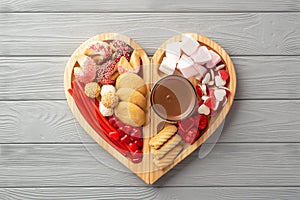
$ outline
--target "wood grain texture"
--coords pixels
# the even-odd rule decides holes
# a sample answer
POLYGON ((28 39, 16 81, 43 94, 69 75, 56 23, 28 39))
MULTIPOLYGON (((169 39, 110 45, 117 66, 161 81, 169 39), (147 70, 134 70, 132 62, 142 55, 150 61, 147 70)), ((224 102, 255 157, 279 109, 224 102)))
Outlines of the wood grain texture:
POLYGON ((114 11, 122 12, 141 12, 145 11, 150 12, 158 12, 185 11, 189 12, 194 11, 205 11, 203 12, 212 11, 299 11, 300 9, 298 0, 269 0, 265 1, 253 0, 249 1, 227 0, 225 4, 223 0, 202 0, 198 1, 192 0, 188 0, 183 2, 179 0, 170 1, 170 0, 163 1, 153 0, 155 1, 139 0, 124 1, 118 0, 119 1, 106 0, 102 1, 92 0, 85 1, 84 3, 78 0, 53 0, 50 4, 40 0, 31 0, 27 1, 21 0, 16 1, 8 0, 3 0, 0 4, 0 12, 116 12, 114 11))
MULTIPOLYGON (((0 117, 0 143, 94 143, 92 139, 87 135, 74 118, 65 101, 0 101, 0 108, 1 112, 0 117)), ((296 100, 291 101, 287 100, 268 101, 264 100, 253 100, 249 101, 235 101, 232 110, 226 119, 225 125, 219 142, 300 142, 300 134, 298 134, 300 129, 300 101, 296 100)))
POLYGON ((199 200, 199 195, 202 199, 209 200, 230 200, 234 199, 241 200, 255 200, 276 199, 297 200, 299 199, 300 191, 299 187, 249 187, 245 188, 237 187, 204 187, 206 188, 193 187, 189 188, 185 187, 180 188, 176 187, 158 188, 150 187, 95 187, 70 188, 67 187, 63 188, 0 188, 0 196, 6 199, 11 199, 18 200, 29 199, 38 200, 42 199, 47 200, 77 200, 82 199, 101 200, 126 199, 137 200, 141 199, 148 200, 169 200, 173 199, 180 200, 185 200, 188 194, 189 200, 199 200))
POLYGON ((100 33, 107 32, 116 32, 130 36, 142 46, 149 55, 153 54, 160 45, 167 39, 180 33, 189 32, 199 33, 212 39, 218 43, 231 55, 300 55, 300 25, 298 22, 300 19, 300 13, 179 13, 80 13, 75 15, 71 13, 2 13, 0 16, 0 43, 1 47, 0 52, 1 55, 69 55, 83 42, 89 38, 100 33))
MULTIPOLYGON (((116 187, 121 186, 146 186, 143 182, 96 144, 83 145, 79 144, 60 145, 56 144, 44 145, 2 145, 0 147, 1 154, 0 161, 0 187, 46 187, 53 186, 57 187, 70 186, 94 186, 103 187, 112 186, 116 187)), ((278 186, 300 186, 300 160, 298 159, 300 154, 300 144, 291 143, 279 144, 264 144, 217 144, 212 152, 205 159, 199 159, 197 151, 191 155, 155 183, 155 186, 190 186, 194 187, 201 186, 278 186)))
MULTIPOLYGON (((236 69, 237 77, 237 88, 236 99, 300 99, 300 86, 299 82, 300 72, 300 56, 249 56, 234 56, 232 59, 236 69)), ((0 57, 0 82, 0 100, 24 100, 28 99, 37 100, 42 99, 46 100, 57 99, 65 99, 63 84, 64 67, 69 59, 66 57, 0 57)))

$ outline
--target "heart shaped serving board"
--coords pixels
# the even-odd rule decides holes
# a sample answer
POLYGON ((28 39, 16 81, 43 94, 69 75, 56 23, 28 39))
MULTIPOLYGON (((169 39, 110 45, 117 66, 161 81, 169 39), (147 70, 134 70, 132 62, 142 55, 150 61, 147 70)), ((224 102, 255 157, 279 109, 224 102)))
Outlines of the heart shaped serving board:
MULTIPOLYGON (((144 50, 132 39, 126 36, 116 33, 104 33, 89 39, 76 49, 70 58, 66 66, 64 80, 64 88, 68 104, 73 114, 79 123, 84 129, 94 140, 114 157, 138 176, 147 184, 152 184, 189 155, 209 138, 223 121, 228 113, 230 109, 234 99, 236 87, 236 75, 234 66, 229 56, 222 47, 213 41, 199 34, 191 33, 180 34, 166 41, 156 52, 151 60, 151 62, 144 50), (149 142, 163 127, 165 123, 153 110, 150 105, 150 91, 153 85, 159 80, 167 75, 163 73, 158 69, 162 61, 166 54, 165 50, 167 45, 174 42, 178 42, 182 41, 183 37, 187 35, 197 40, 200 44, 217 53, 221 58, 221 64, 225 64, 225 68, 231 77, 226 86, 230 91, 230 94, 227 98, 227 102, 220 112, 210 118, 208 127, 202 132, 200 137, 191 144, 183 141, 173 149, 180 147, 180 151, 175 156, 164 154, 165 158, 169 156, 173 158, 171 163, 166 166, 162 167, 153 161, 157 158, 157 151, 153 151, 149 142), (110 41, 114 40, 119 40, 123 41, 128 45, 139 52, 139 56, 142 66, 139 74, 146 84, 147 88, 147 94, 145 94, 147 101, 147 105, 145 110, 146 116, 146 121, 141 129, 143 135, 142 158, 140 162, 132 162, 124 152, 116 147, 110 142, 108 137, 89 123, 84 114, 73 97, 74 93, 69 91, 73 87, 72 83, 75 79, 74 74, 74 67, 79 67, 79 60, 91 43, 105 41, 110 41)), ((96 115, 94 112, 92 116, 96 115)), ((100 123, 100 127, 103 125, 100 123)))

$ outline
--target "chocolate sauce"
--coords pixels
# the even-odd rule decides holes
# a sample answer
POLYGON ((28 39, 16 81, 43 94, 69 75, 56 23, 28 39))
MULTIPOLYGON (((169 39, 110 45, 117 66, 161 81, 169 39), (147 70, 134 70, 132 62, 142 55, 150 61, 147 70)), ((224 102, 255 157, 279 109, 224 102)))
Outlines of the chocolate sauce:
POLYGON ((196 94, 194 88, 190 82, 183 77, 175 75, 171 75, 163 78, 158 81, 152 89, 151 98, 152 107, 157 114, 162 118, 171 121, 175 121, 180 120, 187 117, 192 113, 194 108, 196 104, 196 94))

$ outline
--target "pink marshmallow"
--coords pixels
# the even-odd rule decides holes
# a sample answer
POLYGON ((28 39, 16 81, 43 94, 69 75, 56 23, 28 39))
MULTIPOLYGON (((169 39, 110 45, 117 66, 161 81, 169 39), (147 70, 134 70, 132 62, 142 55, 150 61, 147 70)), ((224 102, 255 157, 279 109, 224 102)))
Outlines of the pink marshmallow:
POLYGON ((164 57, 162 63, 160 65, 159 70, 164 73, 170 75, 174 73, 176 66, 176 62, 173 62, 175 61, 166 57, 164 57))
POLYGON ((177 67, 186 78, 188 78, 198 75, 199 73, 194 66, 194 63, 191 58, 185 55, 182 55, 177 65, 177 67))
POLYGON ((209 50, 209 54, 210 53, 212 58, 211 61, 207 62, 206 65, 207 68, 214 68, 221 60, 221 58, 218 54, 211 50, 209 50))
POLYGON ((188 35, 187 35, 183 37, 181 45, 181 49, 185 54, 189 56, 195 52, 200 45, 194 38, 188 35))
POLYGON ((198 48, 197 51, 194 52, 191 56, 191 57, 194 61, 194 62, 202 65, 212 60, 212 57, 209 51, 206 46, 202 46, 198 48))

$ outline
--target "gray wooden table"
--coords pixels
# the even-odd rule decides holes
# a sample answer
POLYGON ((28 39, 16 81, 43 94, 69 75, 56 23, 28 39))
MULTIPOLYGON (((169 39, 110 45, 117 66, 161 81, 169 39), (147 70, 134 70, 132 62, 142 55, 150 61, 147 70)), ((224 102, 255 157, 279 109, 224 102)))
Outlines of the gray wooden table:
POLYGON ((277 0, 271 1, 253 0, 243 2, 239 0, 209 0, 167 1, 161 0, 151 1, 141 0, 113 2, 109 0, 100 1, 92 0, 81 2, 77 0, 52 1, 36 0, 1 0, 0 7, 0 199, 171 199, 300 199, 300 0, 277 0), (103 32, 120 32, 133 38, 142 45, 150 56, 168 38, 181 32, 197 32, 209 37, 223 46, 232 57, 237 70, 238 84, 236 99, 226 122, 222 136, 211 153, 205 159, 199 159, 196 151, 162 178, 153 186, 146 185, 122 166, 90 139, 75 121, 67 105, 63 90, 63 78, 64 68, 70 54, 86 39, 103 32))

